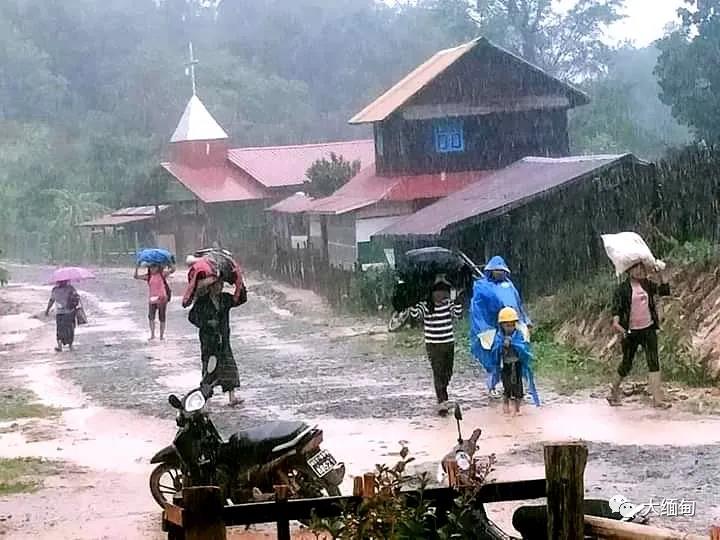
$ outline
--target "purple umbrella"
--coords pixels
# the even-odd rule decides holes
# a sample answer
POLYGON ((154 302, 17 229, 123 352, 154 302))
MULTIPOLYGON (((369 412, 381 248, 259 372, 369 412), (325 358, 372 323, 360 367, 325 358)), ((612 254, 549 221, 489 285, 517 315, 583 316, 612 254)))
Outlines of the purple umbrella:
POLYGON ((51 284, 67 281, 80 281, 90 279, 94 279, 95 275, 89 270, 79 267, 63 267, 54 271, 48 283, 51 284))

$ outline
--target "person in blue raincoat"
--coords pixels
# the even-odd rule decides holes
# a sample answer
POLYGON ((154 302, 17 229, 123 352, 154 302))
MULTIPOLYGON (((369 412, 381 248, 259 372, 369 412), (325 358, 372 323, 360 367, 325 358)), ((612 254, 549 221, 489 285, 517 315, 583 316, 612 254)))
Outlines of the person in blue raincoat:
POLYGON ((505 414, 510 414, 510 405, 512 401, 515 415, 520 414, 520 405, 524 396, 523 379, 527 382, 527 389, 537 407, 541 404, 535 387, 532 366, 533 357, 530 345, 522 331, 518 328, 519 318, 517 311, 510 307, 505 307, 499 311, 498 320, 501 329, 496 335, 491 350, 492 363, 490 372, 494 381, 502 380, 503 386, 503 407, 505 414))
POLYGON ((483 275, 476 281, 473 287, 473 296, 470 307, 470 346, 472 355, 481 363, 488 373, 487 385, 490 392, 494 395, 497 382, 493 380, 490 372, 493 364, 491 350, 496 336, 499 330, 498 321, 498 314, 503 307, 512 307, 519 315, 519 329, 525 334, 525 338, 529 341, 529 330, 532 326, 532 322, 527 314, 519 292, 509 277, 511 272, 504 259, 500 256, 494 256, 489 260, 484 269, 483 275))

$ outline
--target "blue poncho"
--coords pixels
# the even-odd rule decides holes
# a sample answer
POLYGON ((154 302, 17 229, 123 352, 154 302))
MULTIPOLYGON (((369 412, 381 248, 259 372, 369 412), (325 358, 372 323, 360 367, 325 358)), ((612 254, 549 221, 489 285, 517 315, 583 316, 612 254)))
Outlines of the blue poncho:
MULTIPOLYGON (((515 330, 511 337, 511 346, 516 353, 520 361, 522 377, 525 379, 528 392, 531 396, 535 405, 540 407, 540 400, 534 382, 534 377, 532 367, 533 357, 530 345, 521 331, 515 330)), ((502 361, 502 357, 504 346, 504 334, 501 332, 497 332, 490 353, 490 361, 487 367, 489 375, 492 388, 500 381, 502 361)))

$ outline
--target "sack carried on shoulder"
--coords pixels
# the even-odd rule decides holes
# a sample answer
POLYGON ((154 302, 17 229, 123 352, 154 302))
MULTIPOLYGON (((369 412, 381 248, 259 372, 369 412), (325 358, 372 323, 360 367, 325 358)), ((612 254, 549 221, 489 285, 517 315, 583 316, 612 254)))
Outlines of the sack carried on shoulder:
POLYGON ((76 315, 76 321, 77 325, 81 325, 89 323, 88 322, 86 314, 82 305, 79 305, 76 309, 75 313, 76 315))

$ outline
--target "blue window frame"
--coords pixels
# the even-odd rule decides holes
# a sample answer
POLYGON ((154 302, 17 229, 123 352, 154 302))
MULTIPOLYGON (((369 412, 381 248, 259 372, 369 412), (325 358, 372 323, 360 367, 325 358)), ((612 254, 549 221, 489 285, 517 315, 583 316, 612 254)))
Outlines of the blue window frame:
POLYGON ((439 122, 434 125, 434 146, 437 153, 464 152, 464 139, 463 124, 461 120, 456 120, 444 120, 439 122))

